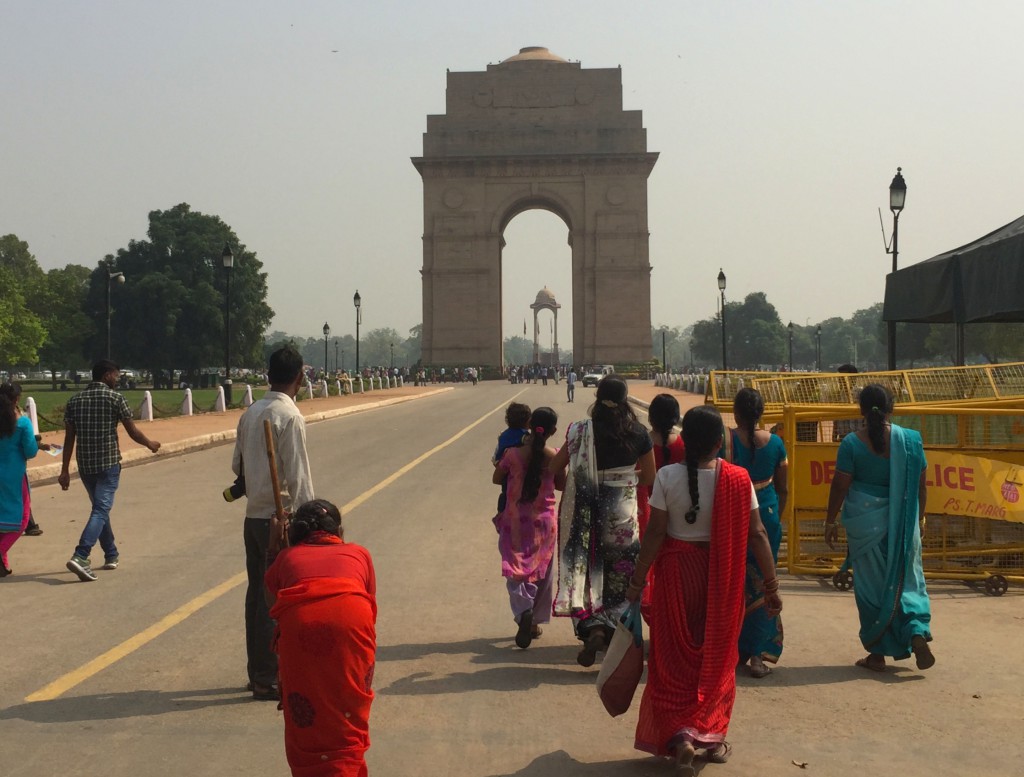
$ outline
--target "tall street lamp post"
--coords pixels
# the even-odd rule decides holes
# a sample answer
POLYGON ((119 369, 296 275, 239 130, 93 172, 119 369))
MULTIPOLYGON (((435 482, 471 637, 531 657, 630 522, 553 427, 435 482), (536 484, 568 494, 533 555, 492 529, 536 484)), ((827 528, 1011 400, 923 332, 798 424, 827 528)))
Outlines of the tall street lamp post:
POLYGON ((690 357, 690 361, 691 373, 695 370, 694 349, 694 341, 692 338, 689 343, 690 357))
POLYGON ((230 284, 234 260, 234 256, 230 245, 226 241, 222 254, 222 262, 225 269, 226 284, 225 305, 225 379, 223 385, 226 406, 232 402, 232 382, 230 376, 230 284))
POLYGON ((353 302, 356 312, 356 341, 355 364, 354 371, 358 374, 360 362, 359 358, 360 336, 359 330, 361 322, 361 297, 357 289, 354 295, 353 302))
MULTIPOLYGON (((907 187, 899 166, 897 172, 892 181, 889 188, 889 206, 893 216, 893 233, 891 247, 888 252, 892 254, 892 273, 897 273, 898 247, 898 222, 900 214, 904 207, 907 187)), ((887 327, 888 370, 896 371, 896 321, 888 321, 887 327)))
POLYGON ((324 335, 325 345, 324 375, 326 380, 329 366, 328 363, 328 341, 330 333, 330 328, 329 323, 325 322, 322 330, 324 335))
POLYGON ((725 299, 724 292, 726 288, 726 277, 723 270, 720 267, 720 271, 717 277, 717 282, 721 297, 721 306, 720 310, 722 337, 722 367, 723 371, 727 371, 726 338, 726 322, 725 299))
POLYGON ((818 325, 816 331, 816 368, 819 373, 821 370, 821 336, 822 332, 820 324, 818 325))
POLYGON ((338 353, 339 347, 339 343, 336 337, 334 342, 335 356, 335 372, 338 372, 339 368, 338 353))
POLYGON ((390 343, 390 353, 391 365, 390 365, 393 372, 394 366, 394 342, 390 343))
POLYGON ((666 337, 667 327, 661 327, 662 343, 662 363, 663 369, 666 374, 668 373, 667 359, 666 352, 666 337))
POLYGON ((124 284, 126 280, 123 271, 111 272, 108 267, 108 275, 106 289, 106 357, 109 361, 111 357, 111 286, 115 278, 119 284, 124 284))
POLYGON ((791 320, 788 325, 788 336, 789 340, 788 344, 789 362, 789 371, 794 372, 793 357, 793 347, 794 329, 794 325, 791 320))

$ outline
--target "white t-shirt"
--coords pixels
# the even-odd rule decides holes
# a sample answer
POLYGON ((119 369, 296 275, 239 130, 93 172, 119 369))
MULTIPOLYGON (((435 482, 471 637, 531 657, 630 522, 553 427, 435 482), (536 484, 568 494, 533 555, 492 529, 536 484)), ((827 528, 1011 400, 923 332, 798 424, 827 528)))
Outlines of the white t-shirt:
MULTIPOLYGON (((687 468, 685 464, 669 464, 658 471, 649 502, 650 506, 667 512, 669 517, 667 528, 667 534, 675 539, 694 542, 711 540, 711 519, 718 462, 715 469, 698 469, 698 482, 699 504, 696 521, 692 524, 686 522, 685 515, 692 505, 689 489, 687 468)), ((751 482, 751 510, 757 509, 758 503, 755 490, 751 482)))

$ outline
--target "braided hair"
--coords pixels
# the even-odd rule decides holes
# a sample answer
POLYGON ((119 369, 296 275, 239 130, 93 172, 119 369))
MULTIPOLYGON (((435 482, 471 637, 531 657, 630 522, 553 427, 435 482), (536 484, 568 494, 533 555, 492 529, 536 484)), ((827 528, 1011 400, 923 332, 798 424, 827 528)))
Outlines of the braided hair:
POLYGON ((721 415, 715 407, 710 405, 702 405, 689 409, 682 419, 682 435, 685 446, 689 493, 691 498, 691 507, 685 514, 686 523, 692 524, 696 522, 699 509, 698 468, 699 462, 712 456, 720 444, 723 433, 723 424, 721 415))
POLYGON ((291 517, 288 532, 290 544, 295 545, 308 540, 314 532, 325 532, 339 537, 343 536, 340 510, 332 503, 323 499, 315 499, 301 505, 291 517))
POLYGON ((860 391, 859 402, 861 412, 866 422, 866 431, 873 450, 879 454, 884 454, 886 446, 885 433, 885 419, 893 410, 894 402, 892 394, 882 384, 869 384, 860 391))
POLYGON ((680 409, 677 399, 669 394, 662 393, 655 396, 650 403, 648 413, 648 420, 653 430, 659 433, 662 439, 662 448, 663 462, 667 464, 670 458, 669 444, 668 440, 673 428, 680 420, 680 409))
POLYGON ((539 407, 533 411, 529 419, 529 435, 526 440, 530 453, 530 457, 524 477, 519 503, 524 504, 531 503, 537 498, 541 483, 541 473, 545 464, 543 452, 547 440, 555 430, 557 423, 557 414, 550 407, 539 407))
POLYGON ((633 450, 635 446, 634 433, 637 422, 636 416, 628 401, 628 388, 625 380, 617 374, 609 374, 602 378, 597 385, 595 403, 591 406, 590 414, 593 421, 595 440, 599 439, 611 447, 619 447, 633 450))
POLYGON ((751 452, 750 467, 752 468, 756 453, 755 438, 756 427, 764 412, 764 402, 760 392, 755 389, 746 387, 739 390, 734 399, 733 413, 738 426, 742 427, 748 434, 751 452))

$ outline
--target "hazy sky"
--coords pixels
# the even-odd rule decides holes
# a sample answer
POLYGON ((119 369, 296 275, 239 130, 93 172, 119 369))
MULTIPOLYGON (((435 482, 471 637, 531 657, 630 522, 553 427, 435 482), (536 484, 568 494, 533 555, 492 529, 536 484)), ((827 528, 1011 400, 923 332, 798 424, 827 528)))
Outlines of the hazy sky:
MULTIPOLYGON (((729 300, 764 289, 784 320, 812 323, 881 301, 890 258, 883 251, 877 208, 891 231, 887 186, 900 165, 909 190, 900 225, 900 266, 916 263, 995 229, 1024 213, 1024 66, 1020 55, 1024 8, 1020 0, 961 2, 728 1, 397 2, 189 0, 167 3, 102 0, 3 4, 0 23, 0 234, 16 233, 47 269, 73 262, 94 266, 104 255, 145 236, 148 212, 188 201, 194 210, 221 216, 265 264, 276 328, 309 337, 330 321, 334 335, 354 332, 353 291, 362 293, 364 328, 392 326, 402 334, 421 321, 422 185, 409 157, 421 155, 427 114, 445 112, 445 71, 480 70, 534 44, 588 67, 622 67, 624 108, 642 111, 650 150, 661 154, 648 183, 653 325, 683 326, 715 313, 719 266, 727 273, 729 300)), ((505 233, 505 334, 519 334, 537 290, 547 284, 562 303, 560 342, 571 341, 570 256, 565 225, 548 212, 532 211, 515 218, 505 233)))

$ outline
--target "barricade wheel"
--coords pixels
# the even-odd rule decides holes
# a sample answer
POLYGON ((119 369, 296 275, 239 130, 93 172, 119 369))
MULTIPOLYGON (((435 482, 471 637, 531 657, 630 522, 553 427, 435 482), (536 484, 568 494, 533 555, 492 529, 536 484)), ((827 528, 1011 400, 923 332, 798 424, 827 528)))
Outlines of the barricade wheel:
POLYGON ((846 591, 853 588, 853 573, 849 570, 834 573, 832 580, 834 586, 837 590, 846 591))
POLYGON ((1008 581, 1003 575, 992 575, 985 580, 985 591, 987 595, 994 596, 1002 596, 1008 589, 1008 581))

